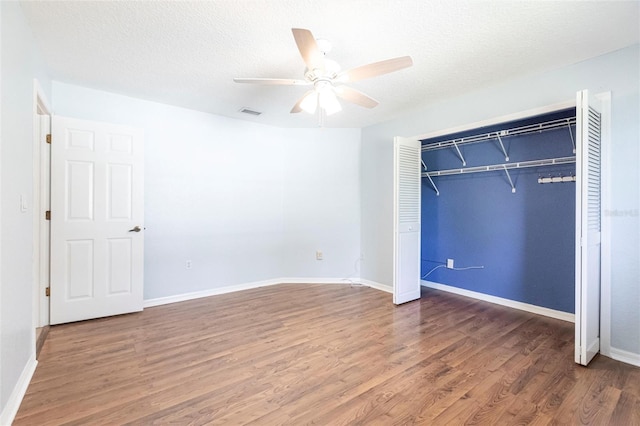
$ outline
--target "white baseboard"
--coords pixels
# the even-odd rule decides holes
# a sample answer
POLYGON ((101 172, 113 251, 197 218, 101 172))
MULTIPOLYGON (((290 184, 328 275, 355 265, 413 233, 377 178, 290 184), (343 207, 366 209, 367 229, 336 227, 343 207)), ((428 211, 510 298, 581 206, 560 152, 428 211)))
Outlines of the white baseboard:
POLYGON ((282 284, 348 284, 358 283, 361 281, 357 278, 348 279, 332 278, 324 278, 302 277, 289 277, 287 278, 280 278, 276 279, 277 283, 282 284))
POLYGON ((448 292, 500 305, 525 311, 536 314, 574 323, 575 321, 575 315, 573 314, 520 302, 472 291, 434 282, 424 280, 420 282, 423 286, 448 292))
POLYGON ((240 284, 193 292, 151 299, 147 299, 143 301, 143 307, 145 308, 168 304, 180 302, 222 294, 268 286, 282 283, 281 280, 274 279, 240 284))
POLYGON ((11 425, 17 413, 24 396, 26 392, 37 365, 37 361, 35 358, 35 354, 32 354, 25 366, 5 406, 0 414, 0 425, 11 425))
POLYGON ((334 278, 280 278, 277 282, 285 284, 292 284, 296 283, 303 284, 340 284, 361 285, 373 288, 377 290, 383 291, 391 294, 393 291, 392 287, 374 281, 353 277, 355 278, 342 278, 338 279, 334 278))
POLYGON ((358 278, 321 278, 299 277, 291 277, 289 278, 280 278, 221 287, 207 290, 151 299, 147 299, 143 301, 143 307, 146 308, 196 299, 256 288, 280 284, 360 284, 391 293, 392 289, 390 287, 368 280, 362 280, 358 278))
POLYGON ((394 289, 390 286, 386 285, 373 281, 365 279, 360 279, 359 282, 369 287, 392 294, 394 289))
POLYGON ((615 360, 636 366, 640 368, 640 354, 635 353, 622 350, 617 348, 611 347, 609 353, 610 354, 603 354, 615 360))

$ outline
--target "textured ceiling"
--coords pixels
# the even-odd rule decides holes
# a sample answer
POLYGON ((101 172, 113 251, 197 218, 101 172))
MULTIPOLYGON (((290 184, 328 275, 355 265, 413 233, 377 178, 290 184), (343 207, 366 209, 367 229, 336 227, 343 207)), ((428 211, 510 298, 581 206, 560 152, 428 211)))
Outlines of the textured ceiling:
POLYGON ((298 86, 264 86, 235 84, 232 77, 303 78, 304 67, 291 32, 292 27, 310 29, 316 37, 330 40, 334 49, 327 55, 345 69, 397 56, 411 55, 414 67, 371 79, 351 84, 381 103, 372 110, 343 103, 343 111, 327 118, 326 127, 362 127, 391 119, 405 109, 497 83, 502 80, 567 65, 639 42, 639 2, 542 1, 360 0, 216 0, 195 2, 121 1, 23 1, 22 6, 53 79, 236 118, 286 127, 315 127, 318 118, 305 113, 289 114, 290 109, 307 88, 298 86), (263 111, 262 116, 254 117, 237 112, 242 107, 263 111))

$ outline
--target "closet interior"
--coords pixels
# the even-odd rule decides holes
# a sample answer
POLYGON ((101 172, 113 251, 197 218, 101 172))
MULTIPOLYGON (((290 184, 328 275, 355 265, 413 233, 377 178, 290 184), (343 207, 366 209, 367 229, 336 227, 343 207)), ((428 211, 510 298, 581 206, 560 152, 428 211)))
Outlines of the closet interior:
POLYGON ((444 285, 569 313, 575 310, 575 292, 576 110, 572 108, 528 118, 422 140, 422 183, 421 278, 425 285, 444 285))

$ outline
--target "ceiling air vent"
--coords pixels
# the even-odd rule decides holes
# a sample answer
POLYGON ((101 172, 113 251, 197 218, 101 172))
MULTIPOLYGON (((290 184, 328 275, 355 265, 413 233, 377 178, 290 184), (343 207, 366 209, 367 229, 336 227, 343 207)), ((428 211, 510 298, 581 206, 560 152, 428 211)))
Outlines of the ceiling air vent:
POLYGON ((255 116, 258 116, 262 114, 262 112, 260 112, 244 107, 240 109, 239 112, 255 116))

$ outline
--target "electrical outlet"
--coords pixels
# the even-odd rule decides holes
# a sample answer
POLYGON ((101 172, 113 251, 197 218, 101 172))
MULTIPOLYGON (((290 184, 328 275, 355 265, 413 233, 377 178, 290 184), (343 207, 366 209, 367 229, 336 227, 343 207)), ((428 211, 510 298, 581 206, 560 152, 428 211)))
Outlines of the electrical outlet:
POLYGON ((453 269, 454 267, 454 259, 447 259, 447 262, 446 267, 449 269, 453 269))
POLYGON ((187 260, 185 264, 186 269, 191 269, 192 267, 192 262, 191 260, 187 260))
POLYGON ((316 260, 323 260, 323 252, 318 250, 317 252, 316 250, 316 260))

